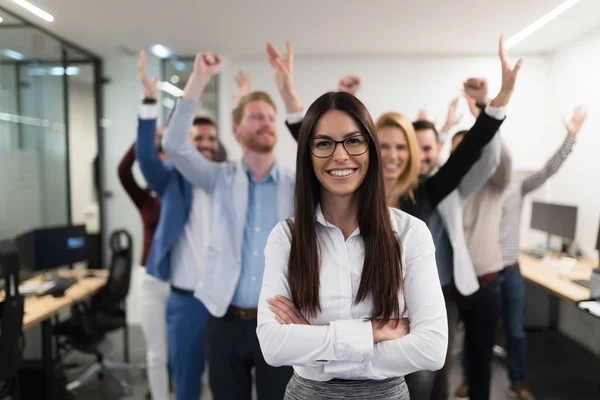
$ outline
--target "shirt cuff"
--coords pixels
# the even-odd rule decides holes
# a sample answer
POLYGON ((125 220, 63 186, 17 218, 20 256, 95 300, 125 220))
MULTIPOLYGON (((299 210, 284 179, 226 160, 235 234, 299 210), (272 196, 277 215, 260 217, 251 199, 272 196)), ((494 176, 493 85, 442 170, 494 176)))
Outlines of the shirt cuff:
POLYGON ((291 125, 294 124, 302 122, 304 118, 304 110, 300 111, 288 114, 286 118, 286 122, 291 125))
POLYGON ((158 113, 158 106, 155 104, 146 104, 141 106, 139 113, 139 118, 143 120, 157 119, 158 113))
POLYGON ((495 119, 499 120, 503 120, 506 116, 506 108, 505 106, 497 107, 492 107, 492 106, 488 104, 485 108, 485 113, 489 116, 495 119))
POLYGON ((367 357, 373 355, 373 334, 371 321, 357 320, 347 320, 333 321, 330 325, 334 330, 335 351, 337 360, 341 360, 359 362, 363 361, 367 357))

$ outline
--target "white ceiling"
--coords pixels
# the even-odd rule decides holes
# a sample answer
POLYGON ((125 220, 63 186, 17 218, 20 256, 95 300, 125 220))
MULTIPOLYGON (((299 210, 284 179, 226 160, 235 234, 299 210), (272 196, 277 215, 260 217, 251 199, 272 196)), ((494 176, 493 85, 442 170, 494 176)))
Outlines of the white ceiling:
MULTIPOLYGON (((285 40, 291 41, 297 54, 315 55, 326 54, 415 54, 438 55, 491 54, 495 52, 497 38, 501 32, 509 37, 564 1, 559 0, 275 0, 29 0, 55 16, 55 22, 48 23, 22 9, 10 0, 0 0, 0 5, 91 51, 103 56, 120 54, 119 45, 135 50, 159 43, 166 45, 180 55, 189 55, 201 50, 214 50, 231 57, 262 54, 267 40, 282 46, 285 40)), ((517 46, 513 51, 521 53, 549 53, 587 33, 600 28, 600 0, 583 0, 568 11, 517 46)))

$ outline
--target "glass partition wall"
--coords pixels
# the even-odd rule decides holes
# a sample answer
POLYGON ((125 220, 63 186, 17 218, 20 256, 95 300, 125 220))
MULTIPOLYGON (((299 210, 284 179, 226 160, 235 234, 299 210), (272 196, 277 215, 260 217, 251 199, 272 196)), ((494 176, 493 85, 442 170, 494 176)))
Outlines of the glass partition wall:
POLYGON ((99 197, 101 181, 99 177, 101 157, 97 157, 101 142, 100 114, 101 76, 101 59, 21 19, 0 7, 0 123, 0 240, 11 238, 23 232, 40 227, 71 224, 86 224, 90 238, 89 246, 95 252, 90 258, 90 265, 102 265, 100 246, 102 222, 102 206, 99 197))

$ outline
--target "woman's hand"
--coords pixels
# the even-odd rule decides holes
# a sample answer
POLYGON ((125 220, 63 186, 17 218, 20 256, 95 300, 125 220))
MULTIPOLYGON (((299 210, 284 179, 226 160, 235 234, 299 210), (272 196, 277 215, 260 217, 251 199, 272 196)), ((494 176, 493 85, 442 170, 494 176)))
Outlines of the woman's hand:
POLYGON ((311 325, 303 316, 292 301, 283 296, 277 296, 271 299, 267 299, 267 303, 269 304, 269 309, 274 313, 277 320, 280 324, 298 324, 311 325))

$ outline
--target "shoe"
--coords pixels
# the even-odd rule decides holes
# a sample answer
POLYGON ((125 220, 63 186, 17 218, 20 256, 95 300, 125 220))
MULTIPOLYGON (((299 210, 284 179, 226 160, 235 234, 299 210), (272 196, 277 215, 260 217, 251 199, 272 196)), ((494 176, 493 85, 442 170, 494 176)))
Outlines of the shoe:
POLYGON ((509 390, 508 395, 512 398, 518 400, 535 400, 535 397, 533 395, 525 386, 521 385, 513 385, 509 390))
POLYGON ((453 396, 453 400, 469 400, 469 387, 467 383, 463 382, 456 390, 453 396))

